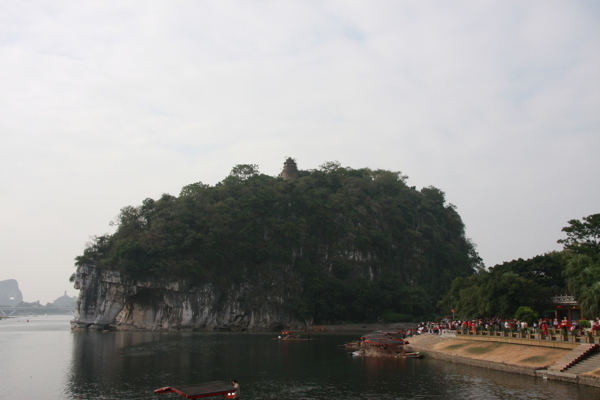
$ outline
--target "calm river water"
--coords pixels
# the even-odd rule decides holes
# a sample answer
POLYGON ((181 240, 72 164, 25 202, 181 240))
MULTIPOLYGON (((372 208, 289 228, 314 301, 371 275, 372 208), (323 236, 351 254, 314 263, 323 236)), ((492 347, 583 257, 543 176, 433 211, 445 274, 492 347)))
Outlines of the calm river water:
POLYGON ((340 345, 358 335, 315 335, 317 340, 289 342, 273 340, 276 334, 116 332, 70 332, 69 316, 40 316, 36 317, 19 317, 0 321, 0 399, 24 400, 47 399, 184 399, 176 394, 155 395, 152 390, 165 386, 187 385, 206 381, 238 379, 243 399, 470 399, 599 399, 600 390, 460 365, 431 359, 374 359, 349 357, 340 345))

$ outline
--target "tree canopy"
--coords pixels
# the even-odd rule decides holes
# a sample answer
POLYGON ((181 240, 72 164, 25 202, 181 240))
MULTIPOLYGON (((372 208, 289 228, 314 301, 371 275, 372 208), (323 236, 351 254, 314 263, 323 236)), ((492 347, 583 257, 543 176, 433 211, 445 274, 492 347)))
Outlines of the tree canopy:
POLYGON ((298 179, 290 180, 261 174, 256 165, 237 165, 225 179, 213 186, 197 182, 184 187, 178 197, 166 194, 156 200, 148 198, 141 205, 123 207, 116 221, 117 228, 115 234, 96 237, 75 260, 77 265, 92 264, 102 268, 118 269, 130 277, 166 276, 197 284, 210 283, 224 288, 237 284, 249 284, 264 288, 265 298, 276 292, 297 315, 313 317, 316 322, 375 320, 383 315, 401 315, 403 319, 431 316, 435 313, 435 306, 456 276, 467 277, 482 265, 473 245, 465 236, 463 223, 454 205, 446 204, 444 191, 430 186, 419 191, 406 185, 406 177, 399 172, 344 167, 334 161, 314 170, 299 171, 298 179))
POLYGON ((574 219, 567 222, 571 224, 561 230, 567 234, 567 238, 557 241, 563 244, 567 258, 567 262, 564 274, 569 291, 579 302, 583 315, 589 318, 600 317, 600 249, 599 245, 600 233, 600 214, 593 214, 578 220, 574 219))
POLYGON ((569 293, 575 296, 585 317, 592 318, 600 316, 600 214, 593 214, 579 220, 575 219, 568 221, 568 226, 561 229, 568 237, 557 241, 565 246, 563 252, 552 252, 526 260, 520 259, 494 266, 488 270, 478 269, 475 275, 468 277, 459 277, 454 280, 448 293, 441 304, 443 309, 455 309, 459 318, 468 318, 501 316, 505 317, 512 316, 520 307, 527 306, 540 314, 551 305, 550 296, 569 293))
POLYGON ((593 258, 598 258, 600 255, 600 214, 592 214, 579 220, 575 219, 568 221, 570 225, 561 229, 567 234, 567 238, 558 240, 557 242, 563 244, 565 249, 575 253, 589 256, 593 258))
POLYGON ((459 318, 468 319, 479 317, 510 317, 522 306, 527 306, 542 314, 549 304, 551 296, 563 293, 566 285, 562 275, 565 264, 564 255, 559 252, 551 252, 526 260, 520 259, 496 265, 488 270, 482 269, 472 276, 465 278, 456 278, 452 283, 450 290, 442 303, 445 310, 454 309, 459 318))

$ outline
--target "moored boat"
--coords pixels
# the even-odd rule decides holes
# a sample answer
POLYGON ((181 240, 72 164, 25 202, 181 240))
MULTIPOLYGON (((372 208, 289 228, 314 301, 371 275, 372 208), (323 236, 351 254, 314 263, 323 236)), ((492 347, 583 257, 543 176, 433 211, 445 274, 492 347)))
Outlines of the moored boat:
POLYGON ((304 331, 282 330, 280 336, 278 336, 277 340, 312 340, 311 336, 309 331, 304 332, 304 331))
POLYGON ((232 399, 237 398, 238 389, 231 384, 221 381, 213 381, 193 385, 173 387, 171 386, 161 388, 154 390, 154 393, 176 393, 188 399, 195 399, 209 397, 224 396, 228 399, 232 399))

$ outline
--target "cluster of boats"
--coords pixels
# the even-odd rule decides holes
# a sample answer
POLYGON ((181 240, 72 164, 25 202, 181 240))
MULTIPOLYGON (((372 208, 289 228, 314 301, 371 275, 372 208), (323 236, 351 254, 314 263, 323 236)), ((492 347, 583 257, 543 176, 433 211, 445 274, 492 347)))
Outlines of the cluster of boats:
MULTIPOLYGON (((410 344, 405 338, 404 332, 400 331, 376 331, 360 337, 360 339, 343 345, 348 351, 351 356, 390 356, 398 358, 420 358, 423 356, 417 352, 407 352, 404 346, 410 344)), ((189 399, 219 396, 223 396, 228 399, 238 398, 239 394, 239 386, 235 380, 228 384, 222 381, 212 381, 189 386, 177 387, 165 387, 155 390, 154 393, 175 393, 189 399)), ((310 332, 283 330, 276 340, 312 340, 310 336, 310 332)))
MULTIPOLYGON (((405 345, 410 343, 405 339, 406 333, 403 331, 383 331, 379 330, 360 337, 358 340, 342 345, 348 350, 352 356, 391 356, 399 358, 420 358, 423 356, 418 352, 414 352, 406 351, 405 345)), ((275 340, 289 341, 312 340, 310 331, 304 331, 282 330, 280 335, 275 340)))
POLYGON ((348 343, 344 345, 346 349, 351 351, 351 356, 369 356, 367 355, 379 356, 383 355, 388 356, 392 356, 402 358, 420 358, 423 356, 417 352, 407 352, 404 346, 410 344, 404 337, 404 332, 400 331, 376 331, 363 336, 358 340, 348 343))

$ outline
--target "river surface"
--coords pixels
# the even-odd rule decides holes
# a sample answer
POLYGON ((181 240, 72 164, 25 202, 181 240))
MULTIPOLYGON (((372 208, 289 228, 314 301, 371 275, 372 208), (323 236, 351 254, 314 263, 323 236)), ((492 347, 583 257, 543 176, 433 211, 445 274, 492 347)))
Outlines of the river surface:
POLYGON ((273 334, 226 333, 132 332, 71 332, 69 322, 72 316, 39 316, 35 317, 18 317, 0 321, 0 399, 23 400, 46 399, 184 399, 177 394, 154 394, 152 390, 165 386, 183 386, 207 381, 236 379, 240 382, 242 399, 370 399, 478 399, 541 399, 600 399, 600 390, 592 388, 466 366, 432 359, 394 359, 349 357, 340 345, 358 336, 345 334, 315 335, 312 341, 276 341, 273 334))

